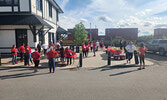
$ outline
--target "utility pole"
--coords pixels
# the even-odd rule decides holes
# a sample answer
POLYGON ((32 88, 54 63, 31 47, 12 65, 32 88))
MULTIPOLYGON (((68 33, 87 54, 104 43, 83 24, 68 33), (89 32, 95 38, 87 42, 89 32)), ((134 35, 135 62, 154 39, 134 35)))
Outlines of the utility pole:
POLYGON ((91 22, 90 24, 90 41, 92 41, 92 33, 91 30, 92 32, 91 27, 91 22))

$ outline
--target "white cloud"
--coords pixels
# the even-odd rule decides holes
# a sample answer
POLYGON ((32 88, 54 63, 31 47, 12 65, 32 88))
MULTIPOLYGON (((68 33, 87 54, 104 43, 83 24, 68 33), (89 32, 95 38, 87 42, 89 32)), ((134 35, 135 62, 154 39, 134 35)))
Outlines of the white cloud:
POLYGON ((83 22, 88 22, 88 20, 83 18, 81 18, 80 21, 83 22))
POLYGON ((98 19, 99 20, 105 22, 112 22, 112 19, 109 17, 105 15, 101 15, 103 16, 99 16, 98 19))
POLYGON ((149 27, 153 25, 151 22, 145 22, 144 25, 144 27, 149 27))

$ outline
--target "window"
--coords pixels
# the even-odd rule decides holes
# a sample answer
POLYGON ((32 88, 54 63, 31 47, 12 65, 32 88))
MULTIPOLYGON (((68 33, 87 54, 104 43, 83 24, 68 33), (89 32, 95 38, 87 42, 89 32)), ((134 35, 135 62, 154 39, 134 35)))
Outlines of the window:
POLYGON ((152 44, 154 44, 158 43, 158 40, 154 40, 153 39, 152 44))
POLYGON ((0 0, 0 5, 10 5, 15 4, 13 5, 18 5, 18 0, 0 0), (14 1, 14 2, 13 3, 13 1, 14 1))
POLYGON ((160 40, 160 43, 167 43, 167 40, 160 40))
POLYGON ((36 0, 36 3, 37 9, 42 11, 42 0, 36 0))
POLYGON ((56 10, 57 14, 56 15, 56 20, 59 21, 59 17, 58 14, 59 14, 58 10, 56 10))
POLYGON ((49 17, 52 17, 52 5, 49 1, 49 17))

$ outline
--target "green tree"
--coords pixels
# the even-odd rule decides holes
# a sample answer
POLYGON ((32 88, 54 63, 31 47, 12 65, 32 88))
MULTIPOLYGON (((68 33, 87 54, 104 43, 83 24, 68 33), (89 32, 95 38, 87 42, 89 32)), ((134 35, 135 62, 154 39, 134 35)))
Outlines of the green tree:
POLYGON ((73 37, 72 41, 76 43, 77 44, 81 44, 85 42, 88 42, 87 36, 88 38, 87 31, 86 32, 85 27, 81 21, 78 25, 77 23, 73 29, 73 35, 72 33, 73 37))

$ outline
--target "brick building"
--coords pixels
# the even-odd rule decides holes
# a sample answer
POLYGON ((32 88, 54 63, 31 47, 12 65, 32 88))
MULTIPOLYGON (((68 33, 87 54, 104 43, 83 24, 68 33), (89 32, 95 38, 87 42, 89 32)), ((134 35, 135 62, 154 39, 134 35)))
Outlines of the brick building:
MULTIPOLYGON (((90 39, 92 40, 98 40, 98 29, 94 28, 92 29, 86 29, 86 30, 88 34, 88 39, 92 38, 90 39), (91 37, 90 35, 91 33, 91 37)), ((68 34, 69 32, 68 36, 68 40, 71 40, 72 38, 73 29, 68 29, 68 34)))
POLYGON ((159 29, 154 29, 154 38, 157 39, 166 39, 167 37, 167 28, 157 28, 159 29))
POLYGON ((116 39, 116 38, 120 39, 133 40, 137 40, 138 36, 138 28, 107 28, 105 31, 105 36, 106 38, 105 39, 109 41, 113 40, 111 39, 116 39))

